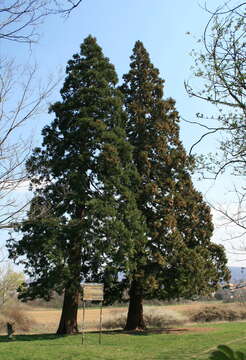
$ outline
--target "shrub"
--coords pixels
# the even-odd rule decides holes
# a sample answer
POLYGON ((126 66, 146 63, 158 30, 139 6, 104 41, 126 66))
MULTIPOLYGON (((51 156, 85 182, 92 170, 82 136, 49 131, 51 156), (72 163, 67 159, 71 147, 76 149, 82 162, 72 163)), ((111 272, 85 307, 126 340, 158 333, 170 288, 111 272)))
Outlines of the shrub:
POLYGON ((126 321, 126 314, 124 313, 115 312, 113 316, 113 314, 109 316, 106 320, 103 321, 103 328, 106 329, 122 329, 125 327, 126 321))
POLYGON ((243 353, 238 351, 234 351, 229 347, 225 345, 219 345, 216 351, 213 352, 210 357, 210 360, 246 360, 246 354, 243 353))
POLYGON ((187 318, 179 313, 175 311, 162 309, 148 309, 144 314, 144 318, 147 326, 149 327, 160 328, 164 328, 172 326, 178 326, 183 325, 186 321, 187 323, 187 318))
POLYGON ((233 321, 243 319, 245 319, 246 313, 246 312, 240 309, 236 309, 227 307, 213 306, 208 306, 203 308, 202 308, 197 311, 193 312, 190 318, 192 320, 190 321, 198 322, 202 322, 221 321, 233 321))
MULTIPOLYGON (((183 325, 187 320, 187 318, 180 314, 174 311, 155 308, 150 308, 152 309, 147 308, 144 312, 144 319, 147 327, 152 328, 165 328, 173 326, 183 325)), ((103 327, 106 329, 111 329, 124 328, 126 323, 126 313, 121 313, 113 311, 110 315, 103 323, 103 327)))
POLYGON ((16 331, 26 331, 24 332, 30 331, 31 326, 34 324, 34 321, 32 320, 26 315, 23 307, 17 303, 18 304, 12 304, 7 306, 1 307, 0 324, 0 331, 2 332, 6 332, 6 323, 8 322, 13 324, 15 332, 16 331))

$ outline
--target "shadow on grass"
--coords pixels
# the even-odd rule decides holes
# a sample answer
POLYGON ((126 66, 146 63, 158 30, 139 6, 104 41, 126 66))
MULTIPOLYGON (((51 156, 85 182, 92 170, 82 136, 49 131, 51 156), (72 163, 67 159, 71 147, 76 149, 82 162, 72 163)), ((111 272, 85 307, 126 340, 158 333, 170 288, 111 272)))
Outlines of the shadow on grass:
MULTIPOLYGON (((102 331, 102 336, 109 335, 123 335, 142 336, 146 336, 150 335, 157 334, 183 333, 189 331, 187 328, 182 328, 174 329, 167 328, 163 329, 150 329, 133 331, 115 330, 106 330, 102 331)), ((5 335, 0 335, 0 343, 7 343, 5 342, 11 343, 27 341, 31 341, 54 340, 60 339, 69 336, 83 335, 80 333, 77 334, 71 335, 42 334, 19 335, 14 336, 13 340, 11 340, 5 335)), ((99 331, 86 331, 84 335, 95 334, 99 334, 99 331)))
MULTIPOLYGON (((105 330, 101 333, 104 335, 117 335, 121 334, 124 335, 142 336, 146 336, 156 334, 162 334, 181 333, 179 334, 189 331, 189 329, 185 328, 162 328, 158 329, 154 328, 148 328, 150 329, 142 330, 134 330, 130 331, 122 330, 105 330)), ((89 332, 86 332, 91 334, 93 333, 96 334, 100 333, 97 331, 93 331, 89 332)))
POLYGON ((6 342, 13 343, 20 341, 31 341, 50 340, 54 340, 61 337, 54 334, 37 334, 33 335, 15 335, 13 339, 14 340, 7 339, 9 338, 5 335, 6 336, 0 336, 0 343, 6 342))

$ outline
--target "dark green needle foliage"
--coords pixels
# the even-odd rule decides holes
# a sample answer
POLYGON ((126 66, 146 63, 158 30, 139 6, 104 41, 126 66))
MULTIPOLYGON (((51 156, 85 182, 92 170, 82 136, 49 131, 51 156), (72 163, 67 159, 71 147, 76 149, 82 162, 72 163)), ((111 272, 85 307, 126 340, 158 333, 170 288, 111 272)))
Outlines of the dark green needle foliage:
POLYGON ((56 116, 51 124, 42 130, 43 142, 41 148, 36 148, 26 165, 34 195, 27 219, 15 229, 20 232, 23 237, 18 241, 10 238, 8 245, 11 257, 23 264, 30 281, 21 289, 20 298, 26 300, 40 297, 49 300, 53 292, 64 293, 64 301, 62 314, 58 330, 59 334, 77 332, 77 313, 81 281, 100 281, 104 279, 113 286, 119 271, 131 272, 131 258, 135 250, 132 238, 144 241, 144 233, 139 210, 137 210, 132 190, 138 183, 138 176, 132 165, 132 147, 126 140, 124 125, 126 120, 122 107, 122 94, 116 86, 118 80, 113 66, 103 54, 95 39, 90 36, 83 41, 79 55, 75 54, 68 64, 66 70, 67 75, 61 93, 62 100, 52 105, 49 110, 56 116), (111 266, 116 262, 121 265, 111 266))
POLYGON ((81 51, 68 62, 66 78, 61 92, 62 100, 51 106, 50 111, 56 115, 51 125, 44 128, 42 147, 36 149, 26 165, 34 195, 27 219, 15 229, 22 234, 21 240, 10 239, 8 244, 11 257, 23 263, 30 280, 21 290, 20 297, 25 300, 42 297, 48 300, 54 291, 65 294, 58 334, 77 332, 77 312, 81 281, 104 281, 106 301, 111 302, 122 297, 124 290, 129 289, 130 302, 126 329, 144 328, 142 301, 146 298, 168 299, 209 293, 219 282, 228 278, 224 249, 210 242, 213 229, 209 207, 205 204, 200 193, 194 189, 190 175, 193 166, 192 161, 186 154, 179 138, 179 118, 173 99, 163 100, 163 82, 159 77, 158 70, 154 68, 141 42, 137 42, 133 52, 130 72, 124 76, 124 83, 120 89, 116 88, 117 78, 114 68, 103 55, 94 38, 89 36, 81 46, 81 51), (119 272, 123 273, 123 279, 119 279, 119 272), (125 111, 121 110, 124 98, 125 111))
POLYGON ((141 179, 139 188, 135 193, 137 205, 146 221, 148 242, 144 249, 140 247, 135 259, 135 270, 133 274, 130 289, 130 302, 126 329, 144 328, 142 313, 142 299, 147 298, 167 299, 206 294, 210 293, 219 282, 228 278, 225 254, 222 247, 214 244, 210 241, 213 231, 213 227, 210 209, 203 200, 202 196, 193 186, 190 174, 193 167, 192 159, 187 155, 179 138, 179 115, 175 108, 175 103, 173 99, 163 100, 163 86, 164 82, 159 76, 159 72, 151 63, 147 52, 141 42, 137 41, 133 50, 129 73, 123 76, 124 82, 120 89, 124 95, 125 108, 128 115, 126 126, 128 139, 133 147, 133 158, 141 179))

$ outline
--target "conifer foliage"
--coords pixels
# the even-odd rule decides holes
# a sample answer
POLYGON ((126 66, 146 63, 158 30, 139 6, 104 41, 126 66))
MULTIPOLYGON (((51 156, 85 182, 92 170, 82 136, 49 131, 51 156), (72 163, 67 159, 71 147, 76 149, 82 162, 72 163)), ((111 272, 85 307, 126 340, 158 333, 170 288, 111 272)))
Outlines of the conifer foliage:
POLYGON ((124 83, 121 88, 124 95, 126 111, 128 115, 126 126, 128 140, 133 146, 133 153, 134 163, 141 178, 139 187, 135 194, 138 208, 146 220, 148 241, 143 252, 141 248, 135 258, 135 270, 132 276, 129 293, 130 299, 126 329, 144 328, 142 301, 146 298, 168 299, 181 297, 189 297, 209 293, 220 281, 227 279, 226 260, 223 248, 210 242, 213 227, 210 210, 203 200, 201 194, 195 190, 191 180, 192 159, 188 157, 179 138, 179 116, 173 99, 163 100, 163 81, 159 76, 159 72, 151 63, 147 52, 141 42, 137 41, 133 50, 129 73, 124 76, 124 83))
POLYGON ((138 41, 134 46, 130 72, 124 76, 124 84, 117 89, 117 75, 93 37, 89 36, 83 43, 79 54, 75 54, 68 63, 66 71, 67 75, 61 92, 62 100, 51 106, 50 111, 56 115, 50 126, 44 127, 42 148, 36 148, 26 165, 34 195, 27 218, 16 229, 22 236, 20 240, 10 239, 8 245, 11 257, 24 265, 30 280, 20 291, 20 297, 25 300, 41 297, 49 300, 53 291, 64 294, 63 310, 57 334, 77 333, 77 314, 81 281, 104 281, 106 301, 121 300, 124 292, 128 290, 130 299, 126 329, 145 328, 143 316, 143 299, 148 298, 168 299, 209 293, 219 282, 228 278, 224 249, 210 241, 213 230, 210 209, 204 202, 200 193, 194 189, 191 179, 192 159, 188 157, 179 138, 179 117, 172 99, 163 100, 163 81, 159 77, 159 72, 151 63, 143 44, 138 41))
MULTIPOLYGON (((77 314, 81 281, 94 281, 101 280, 105 265, 110 270, 110 261, 114 262, 116 257, 124 269, 130 268, 131 237, 141 231, 139 212, 135 205, 135 199, 131 192, 131 185, 133 180, 137 181, 137 174, 132 165, 131 145, 127 142, 124 127, 125 118, 122 109, 122 96, 116 85, 118 80, 113 66, 103 54, 95 39, 89 35, 81 46, 81 51, 69 61, 66 70, 67 75, 61 93, 62 100, 51 106, 50 111, 55 114, 55 119, 42 130, 43 140, 42 147, 35 149, 32 156, 27 163, 27 169, 34 195, 27 219, 15 229, 23 235, 19 241, 10 238, 8 245, 11 257, 23 264, 30 280, 26 287, 21 289, 20 298, 25 300, 41 297, 49 300, 53 291, 64 294, 63 309, 57 334, 65 334, 77 332, 77 314)), ((111 283, 113 278, 112 271, 110 275, 111 283)), ((117 269, 113 274, 117 277, 117 269)))

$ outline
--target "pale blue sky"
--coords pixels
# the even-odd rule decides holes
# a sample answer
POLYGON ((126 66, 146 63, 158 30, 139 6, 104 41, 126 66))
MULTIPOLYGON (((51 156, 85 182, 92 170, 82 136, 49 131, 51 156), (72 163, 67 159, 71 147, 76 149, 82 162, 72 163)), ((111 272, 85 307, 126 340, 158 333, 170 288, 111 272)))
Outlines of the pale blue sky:
MULTIPOLYGON (((105 54, 115 66, 120 80, 122 76, 129 68, 129 57, 136 40, 141 40, 150 54, 151 60, 160 71, 161 77, 166 80, 165 89, 165 97, 173 97, 177 102, 177 108, 183 116, 192 119, 193 114, 209 106, 198 102, 194 99, 189 99, 184 89, 183 82, 191 77, 190 65, 194 62, 189 54, 193 48, 198 48, 196 41, 200 36, 209 17, 207 13, 202 9, 203 1, 193 0, 175 0, 171 1, 159 0, 150 1, 144 0, 83 0, 79 8, 73 11, 67 20, 54 16, 47 18, 44 24, 39 27, 41 34, 40 42, 32 46, 31 52, 29 47, 10 42, 2 45, 3 52, 15 58, 17 62, 36 62, 39 67, 40 77, 44 80, 51 74, 57 75, 59 69, 64 69, 67 62, 73 54, 79 51, 79 47, 84 38, 90 34, 96 37, 105 54), (188 31, 192 35, 186 35, 188 31)), ((190 127, 182 125, 182 138, 187 147, 194 142, 190 127)), ((210 2, 212 8, 216 7, 222 1, 214 0, 210 2)), ((43 115, 44 124, 47 120, 43 115)))
MULTIPOLYGON (((160 75, 165 81, 165 97, 173 97, 177 102, 177 109, 183 117, 192 120, 196 112, 208 111, 209 105, 189 98, 185 91, 183 83, 192 76, 190 67, 193 63, 193 59, 189 54, 194 47, 198 49, 199 45, 196 41, 201 35, 209 17, 208 13, 203 9, 204 1, 192 0, 175 0, 171 1, 159 0, 150 1, 144 0, 83 0, 81 6, 71 13, 70 17, 66 20, 57 16, 50 16, 39 28, 41 35, 39 43, 32 46, 31 52, 29 47, 10 42, 2 44, 2 50, 16 59, 17 63, 35 62, 38 64, 40 77, 44 82, 50 74, 57 76, 59 70, 64 69, 67 62, 73 54, 79 51, 79 47, 84 38, 90 34, 96 37, 105 54, 115 66, 120 80, 123 74, 129 70, 129 58, 136 40, 141 40, 148 51, 153 63, 160 71, 160 75), (192 35, 187 35, 188 31, 192 35)), ((188 150, 198 136, 198 129, 193 129, 185 124, 181 124, 181 137, 188 150)), ((35 127, 37 136, 39 131, 49 120, 45 114, 35 127)), ((221 1, 211 0, 207 2, 213 8, 219 5, 221 1)), ((58 99, 59 86, 52 99, 58 99)), ((208 145, 201 144, 201 151, 206 150, 208 145)))
MULTIPOLYGON (((170 1, 160 0, 83 0, 81 5, 65 20, 57 16, 50 16, 39 28, 41 36, 38 44, 34 44, 31 49, 27 46, 11 42, 1 44, 1 52, 15 58, 17 63, 38 63, 39 77, 45 82, 50 74, 57 76, 60 69, 64 69, 67 62, 73 54, 79 51, 79 47, 84 38, 90 34, 96 37, 105 54, 115 66, 120 80, 123 74, 129 70, 129 58, 136 40, 141 40, 148 51, 155 66, 159 68, 161 77, 165 80, 165 97, 173 97, 177 103, 177 109, 182 116, 190 120, 195 120, 194 113, 212 111, 212 107, 207 104, 187 97, 184 87, 184 80, 188 80, 192 75, 190 67, 193 63, 190 53, 193 48, 197 49, 200 45, 197 41, 201 35, 209 17, 208 13, 203 9, 204 0, 174 0, 170 1)), ((219 181, 207 191, 211 184, 207 182, 196 182, 197 187, 210 199, 218 199, 218 202, 223 202, 230 184, 230 178, 226 177, 221 181, 219 181)), ((181 138, 187 150, 199 138, 200 130, 182 122, 181 127, 181 138)), ((43 113, 33 125, 35 132, 34 141, 37 145, 40 141, 40 129, 53 118, 43 113)), ((211 138, 197 147, 197 152, 204 153, 209 151, 216 152, 216 139, 211 138)), ((214 9, 221 4, 223 0, 207 0, 207 6, 214 9)), ((51 101, 58 100, 60 85, 53 95, 51 101)), ((226 237, 222 230, 215 236, 216 240, 226 237)))

